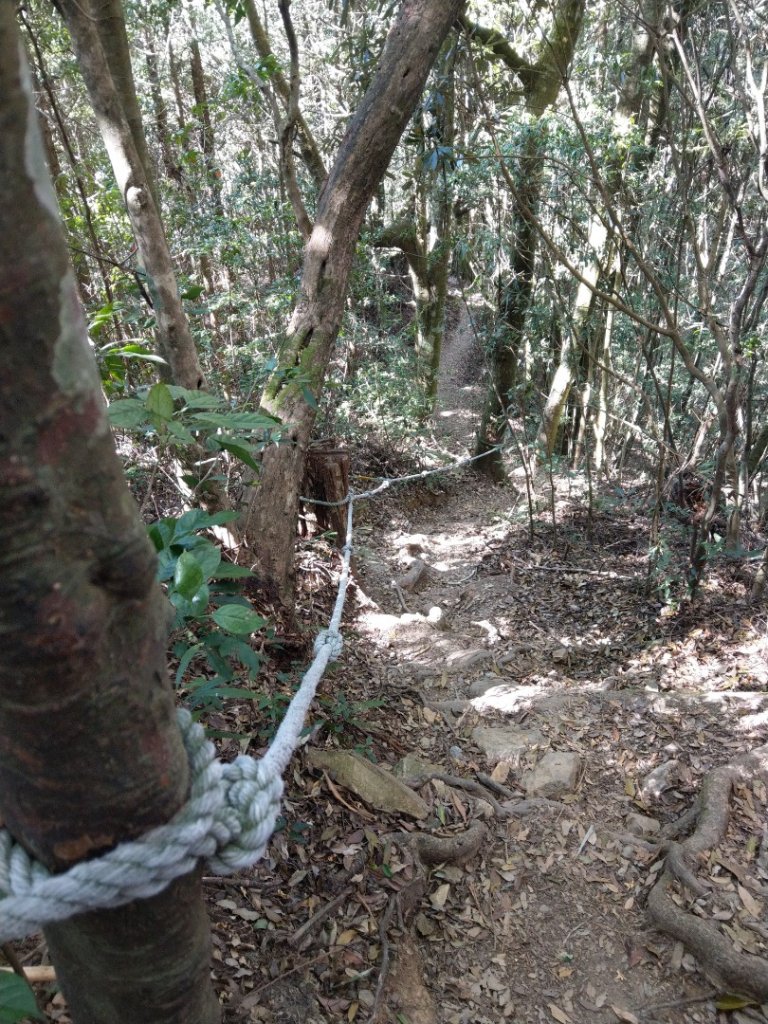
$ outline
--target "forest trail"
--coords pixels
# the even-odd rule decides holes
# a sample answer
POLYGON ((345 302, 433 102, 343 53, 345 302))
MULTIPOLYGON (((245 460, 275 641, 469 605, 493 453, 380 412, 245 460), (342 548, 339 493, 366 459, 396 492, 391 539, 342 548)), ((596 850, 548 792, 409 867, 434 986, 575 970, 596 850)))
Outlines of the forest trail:
MULTIPOLYGON (((687 948, 648 926, 645 904, 664 863, 660 840, 694 804, 706 774, 763 744, 768 736, 766 609, 750 607, 736 571, 712 581, 696 608, 668 608, 646 587, 648 519, 644 493, 603 488, 589 517, 581 478, 562 476, 550 501, 546 476, 538 481, 534 537, 530 536, 525 500, 513 485, 497 486, 467 468, 392 490, 360 508, 356 534, 356 574, 368 601, 350 614, 342 666, 324 683, 311 746, 290 785, 285 817, 292 825, 273 839, 269 862, 256 870, 260 888, 221 891, 220 914, 265 922, 251 995, 234 997, 226 1021, 330 1022, 378 1020, 378 1024, 611 1024, 741 1024, 766 1018, 763 1010, 739 1002, 726 1018, 713 1001, 728 990, 703 975, 687 948), (403 776, 421 775, 427 818, 374 810, 331 760, 357 747, 403 776), (459 836, 482 838, 473 855, 426 870, 414 851, 422 834, 456 843, 459 836), (541 780, 548 763, 556 777, 541 780)), ((760 920, 768 887, 765 770, 736 788, 726 840, 697 866, 706 894, 696 905, 739 950, 765 959, 768 931, 760 920)), ((482 397, 477 344, 464 308, 447 338, 428 466, 468 452, 482 397)), ((250 971, 253 930, 226 963, 250 971)))
MULTIPOLYGON (((451 809, 454 829, 484 813, 490 839, 467 866, 435 871, 426 894, 430 913, 416 920, 413 937, 393 969, 388 1020, 425 1024, 497 1021, 597 1024, 615 1020, 691 1024, 718 1020, 711 986, 683 946, 648 928, 644 905, 654 874, 656 832, 691 805, 704 772, 767 740, 765 626, 729 594, 711 619, 705 602, 700 619, 662 618, 659 600, 646 598, 647 518, 641 502, 604 492, 590 523, 584 509, 582 480, 556 480, 557 534, 546 516, 545 480, 535 481, 540 501, 535 538, 529 538, 523 501, 512 487, 495 487, 484 477, 466 469, 442 482, 434 501, 396 502, 388 533, 379 531, 378 557, 389 565, 390 591, 374 588, 372 595, 388 613, 362 616, 360 625, 385 663, 376 686, 390 695, 400 691, 415 720, 416 755, 451 776, 490 773, 519 799, 533 796, 530 813, 499 820, 483 799, 437 780, 427 787, 435 806, 451 809), (568 783, 537 786, 536 767, 556 754, 565 754, 572 776, 568 783), (423 978, 413 968, 414 956, 424 962, 423 978), (535 799, 536 794, 555 794, 555 803, 535 799)), ((483 396, 476 374, 481 363, 466 307, 446 340, 434 429, 438 446, 470 452, 483 396)), ((766 941, 750 931, 734 878, 721 870, 711 883, 731 891, 719 894, 745 943, 742 948, 764 957, 766 941)), ((763 828, 749 813, 732 821, 729 857, 744 860, 744 844, 763 828)), ((765 863, 755 871, 758 888, 768 877, 765 863)), ((764 810, 765 788, 757 780, 757 796, 764 810)))

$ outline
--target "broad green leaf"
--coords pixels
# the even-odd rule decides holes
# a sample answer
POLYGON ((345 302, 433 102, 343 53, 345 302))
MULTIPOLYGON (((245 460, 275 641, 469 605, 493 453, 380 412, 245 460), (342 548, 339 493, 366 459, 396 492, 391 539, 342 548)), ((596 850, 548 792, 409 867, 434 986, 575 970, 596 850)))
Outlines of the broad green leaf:
POLYGON ((168 386, 161 382, 158 382, 151 387, 145 399, 145 404, 148 411, 164 420, 168 420, 172 419, 174 410, 174 401, 168 386))
POLYGON ((174 574, 174 588, 186 600, 191 601, 205 582, 205 576, 203 568, 194 553, 186 551, 178 557, 174 574))
POLYGON ((229 632, 240 635, 245 635, 258 631, 266 625, 268 621, 250 609, 237 605, 226 605, 215 610, 212 614, 213 621, 221 628, 229 632))
POLYGON ((174 437, 186 444, 193 445, 195 442, 195 438, 186 426, 176 420, 166 420, 167 424, 168 432, 174 437))
POLYGON ((148 533, 150 538, 155 546, 156 550, 160 551, 170 546, 175 531, 176 521, 171 518, 166 518, 151 524, 148 528, 148 533))
POLYGON ((115 400, 108 406, 108 416, 112 425, 119 428, 128 429, 135 428, 146 425, 148 421, 147 412, 144 402, 133 398, 115 400))
POLYGON ((244 566, 235 565, 230 563, 221 563, 211 578, 216 580, 235 579, 247 578, 253 576, 252 571, 244 566))
POLYGON ((221 561, 221 552, 217 546, 204 538, 200 538, 202 543, 195 545, 191 552, 201 568, 206 581, 212 578, 221 561))
POLYGON ((202 391, 195 391, 175 385, 168 385, 168 389, 174 399, 183 401, 188 408, 218 408, 222 403, 222 399, 218 397, 202 391))
POLYGON ((158 559, 157 580, 160 582, 166 582, 173 578, 176 568, 177 556, 167 549, 161 549, 158 553, 158 559))
POLYGON ((205 290, 203 286, 199 285, 192 285, 180 294, 183 299, 193 300, 197 299, 205 290))
POLYGON ((215 413, 209 412, 193 414, 189 417, 204 426, 233 430, 251 430, 272 429, 279 421, 274 418, 261 413, 253 412, 233 412, 226 413, 215 413))
POLYGON ((210 598, 209 590, 208 586, 204 584, 199 589, 190 599, 185 598, 181 593, 175 591, 170 594, 170 600, 172 604, 183 618, 201 618, 206 612, 210 598))
POLYGON ((7 972, 0 972, 0 1024, 15 1024, 27 1018, 44 1019, 38 1009, 33 992, 25 980, 13 973, 7 972))
POLYGON ((242 444, 235 441, 229 438, 216 436, 212 439, 218 447, 229 452, 246 465, 256 471, 260 468, 251 451, 242 444))

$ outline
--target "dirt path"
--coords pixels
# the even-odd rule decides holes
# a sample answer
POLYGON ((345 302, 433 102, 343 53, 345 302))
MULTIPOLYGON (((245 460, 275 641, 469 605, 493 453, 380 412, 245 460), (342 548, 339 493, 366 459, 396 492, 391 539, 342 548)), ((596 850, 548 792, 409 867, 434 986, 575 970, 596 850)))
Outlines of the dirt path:
MULTIPOLYGON (((655 593, 646 597, 647 522, 641 495, 606 491, 588 518, 575 477, 558 481, 556 531, 542 480, 533 538, 518 493, 465 470, 404 490, 393 489, 366 508, 356 528, 357 575, 369 600, 347 627, 344 660, 323 686, 310 743, 288 781, 284 828, 251 879, 211 885, 226 1024, 244 1021, 315 1024, 357 1021, 384 1024, 655 1024, 744 1024, 767 1019, 763 1009, 736 1001, 727 1015, 714 1004, 726 987, 703 973, 684 945, 649 927, 645 905, 665 862, 659 840, 694 805, 706 774, 766 742, 768 733, 766 608, 750 608, 738 570, 716 576, 695 610, 662 606, 655 593), (354 747, 390 771, 432 775, 418 787, 425 815, 377 810, 314 753, 346 756, 354 747), (421 837, 456 839, 468 835, 483 839, 472 856, 423 870, 415 853, 421 837), (552 755, 571 772, 561 784, 539 790, 535 770, 552 755)), ((693 858, 703 895, 672 887, 674 901, 709 921, 732 946, 765 962, 767 939, 768 849, 765 766, 736 785, 726 839, 714 852, 693 858)), ((465 313, 448 339, 435 426, 434 460, 469 450, 482 392, 465 370, 479 359, 465 313)), ((333 580, 318 576, 318 585, 333 591, 333 580)))
MULTIPOLYGON (((478 771, 490 773, 520 798, 525 796, 531 773, 547 754, 570 754, 577 774, 552 805, 501 821, 486 802, 436 782, 426 789, 448 833, 483 814, 490 834, 480 854, 464 867, 434 871, 417 922, 390 979, 389 1016, 381 1019, 437 1024, 513 1020, 519 1024, 549 1021, 595 1024, 613 1021, 715 1022, 721 1018, 710 996, 716 990, 682 946, 648 928, 644 905, 654 874, 656 832, 690 807, 704 773, 766 740, 765 647, 737 590, 717 601, 728 628, 703 616, 696 623, 662 618, 658 601, 645 599, 645 522, 629 503, 616 501, 596 513, 590 525, 562 483, 558 496, 559 535, 541 521, 532 541, 514 511, 518 498, 471 472, 449 482, 433 503, 400 501, 376 531, 377 578, 368 589, 382 610, 362 615, 358 627, 386 668, 375 673, 375 687, 406 694, 418 739, 414 752, 448 774, 471 778, 478 771)), ((438 440, 454 451, 470 442, 482 393, 462 375, 475 343, 463 313, 447 347, 435 429, 438 440)), ((762 834, 762 820, 736 814, 729 837, 731 857, 749 867, 748 844, 762 834)), ((723 918, 733 916, 743 934, 751 926, 734 877, 716 870, 710 884, 725 887, 723 918)), ((762 958, 766 942, 751 931, 746 949, 762 958)), ((766 1019, 759 1011, 741 1009, 728 1019, 766 1019)), ((755 885, 765 885, 765 869, 753 866, 755 885)), ((757 781, 755 795, 764 811, 765 790, 757 781)))

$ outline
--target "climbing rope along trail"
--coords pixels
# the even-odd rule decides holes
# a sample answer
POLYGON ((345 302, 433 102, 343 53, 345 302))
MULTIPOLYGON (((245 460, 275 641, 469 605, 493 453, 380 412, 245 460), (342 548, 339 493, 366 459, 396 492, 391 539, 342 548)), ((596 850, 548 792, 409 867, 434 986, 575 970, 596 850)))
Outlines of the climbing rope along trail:
POLYGON ((501 445, 478 456, 465 457, 449 465, 397 478, 385 478, 370 491, 349 494, 339 502, 304 501, 331 506, 347 505, 347 530, 338 591, 329 625, 316 636, 313 661, 305 673, 268 750, 260 760, 243 754, 227 765, 219 761, 202 728, 184 708, 177 711, 190 766, 191 785, 188 801, 171 820, 134 841, 122 843, 99 857, 77 864, 65 872, 55 875, 28 854, 5 829, 0 829, 0 941, 24 937, 46 925, 84 912, 115 907, 159 893, 174 879, 191 871, 202 858, 213 872, 224 875, 251 866, 263 855, 278 818, 283 790, 282 776, 296 748, 307 713, 328 664, 339 657, 342 647, 340 625, 350 577, 354 503, 378 495, 393 484, 407 482, 458 469, 490 454, 501 445))

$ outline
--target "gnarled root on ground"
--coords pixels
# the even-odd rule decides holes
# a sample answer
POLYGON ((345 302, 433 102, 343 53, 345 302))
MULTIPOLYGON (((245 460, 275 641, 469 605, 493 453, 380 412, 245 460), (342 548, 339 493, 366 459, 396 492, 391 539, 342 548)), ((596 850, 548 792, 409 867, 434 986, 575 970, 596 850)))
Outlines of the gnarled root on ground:
POLYGON ((696 896, 704 895, 708 890, 694 875, 694 867, 698 859, 718 845, 724 837, 728 826, 730 796, 734 784, 739 781, 748 781, 759 777, 768 778, 768 745, 764 745, 730 764, 714 770, 704 778, 697 806, 695 830, 688 838, 668 845, 664 870, 651 891, 647 903, 649 918, 654 927, 681 942, 696 957, 705 972, 712 974, 727 990, 751 996, 762 1002, 768 1001, 768 962, 761 957, 737 951, 713 924, 682 909, 674 902, 669 890, 673 882, 677 882, 696 896))

